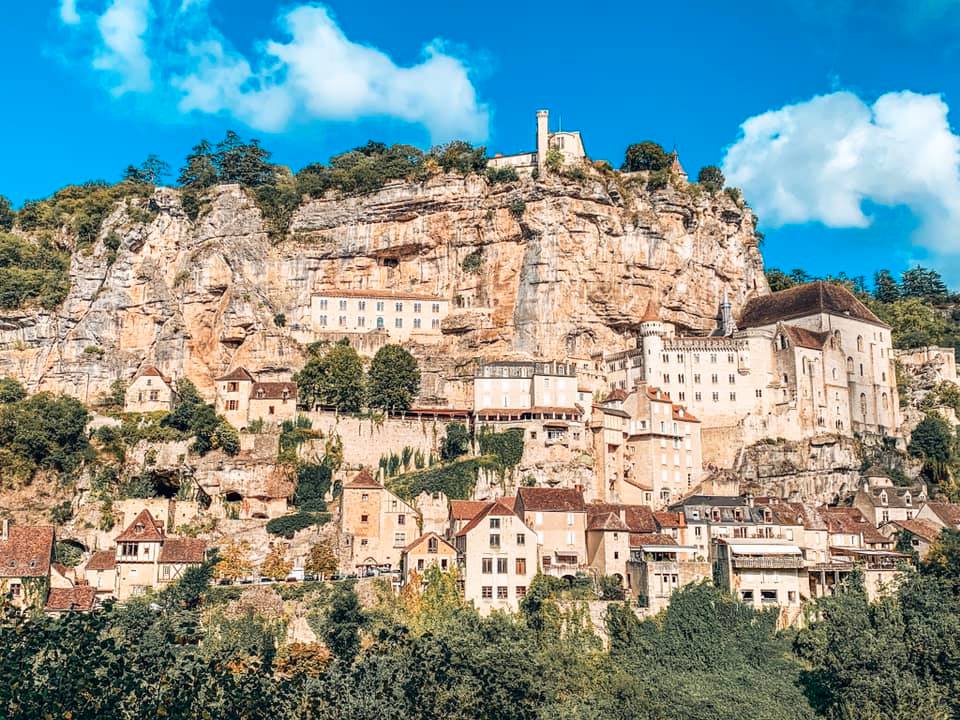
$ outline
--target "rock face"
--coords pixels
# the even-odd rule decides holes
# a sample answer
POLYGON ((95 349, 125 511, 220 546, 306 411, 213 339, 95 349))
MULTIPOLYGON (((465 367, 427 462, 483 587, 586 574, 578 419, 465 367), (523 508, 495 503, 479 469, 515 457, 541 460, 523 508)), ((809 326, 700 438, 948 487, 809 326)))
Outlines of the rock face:
MULTIPOLYGON (((658 298, 665 319, 695 331, 715 328, 719 298, 725 288, 737 310, 753 294, 768 292, 754 233, 755 217, 724 194, 710 196, 669 188, 650 193, 623 176, 592 172, 586 180, 574 181, 553 177, 491 186, 483 176, 440 175, 422 184, 395 182, 369 195, 308 201, 296 211, 285 240, 272 243, 258 207, 240 186, 222 186, 209 191, 197 221, 187 218, 176 190, 160 188, 149 202, 150 213, 122 202, 105 221, 92 253, 75 252, 71 268, 72 290, 60 310, 10 313, 0 318, 0 373, 18 376, 33 390, 52 389, 92 401, 117 378, 128 380, 147 363, 174 377, 188 376, 209 396, 213 377, 236 364, 278 376, 298 369, 303 361, 302 342, 310 341, 310 296, 318 287, 380 288, 449 297, 453 308, 443 325, 443 350, 423 349, 441 374, 465 358, 517 352, 551 358, 627 346, 650 297, 658 298), (114 262, 102 240, 112 233, 122 240, 114 262), (461 264, 472 252, 481 255, 479 270, 461 264)), ((442 380, 431 392, 443 393, 442 380)))

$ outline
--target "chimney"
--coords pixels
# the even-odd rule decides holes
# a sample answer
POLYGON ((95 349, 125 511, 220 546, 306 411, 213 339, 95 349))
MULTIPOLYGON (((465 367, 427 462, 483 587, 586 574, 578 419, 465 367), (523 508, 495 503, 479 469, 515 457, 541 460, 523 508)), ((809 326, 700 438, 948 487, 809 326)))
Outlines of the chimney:
POLYGON ((575 484, 574 487, 575 490, 582 495, 584 491, 584 486, 581 484, 575 484))
POLYGON ((10 522, 8 518, 2 518, 0 521, 0 541, 5 541, 9 539, 9 526, 10 522))
POLYGON ((537 113, 537 131, 536 142, 537 164, 539 172, 543 174, 548 148, 548 142, 549 134, 548 125, 549 111, 540 109, 537 113))

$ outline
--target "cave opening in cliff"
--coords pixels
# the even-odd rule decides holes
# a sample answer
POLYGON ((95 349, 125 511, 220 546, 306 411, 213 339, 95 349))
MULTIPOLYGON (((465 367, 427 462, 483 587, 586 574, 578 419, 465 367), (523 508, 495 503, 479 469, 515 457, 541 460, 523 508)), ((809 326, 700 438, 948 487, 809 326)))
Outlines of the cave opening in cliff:
POLYGON ((228 491, 223 495, 224 502, 231 503, 237 503, 243 501, 243 496, 239 492, 233 491, 228 491))

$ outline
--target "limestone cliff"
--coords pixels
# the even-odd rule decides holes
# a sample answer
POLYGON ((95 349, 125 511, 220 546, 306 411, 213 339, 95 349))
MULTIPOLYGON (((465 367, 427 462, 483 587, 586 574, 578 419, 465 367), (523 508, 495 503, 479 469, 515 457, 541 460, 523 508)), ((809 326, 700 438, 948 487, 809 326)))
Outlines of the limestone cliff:
MULTIPOLYGON (((257 205, 240 186, 222 186, 209 191, 196 221, 186 216, 178 191, 160 187, 149 200, 122 201, 104 222, 93 250, 72 254, 70 295, 58 311, 26 310, 0 316, 0 373, 17 375, 32 389, 58 390, 92 401, 117 378, 129 379, 142 365, 153 364, 174 377, 188 376, 209 394, 212 378, 233 364, 284 375, 303 364, 303 344, 311 339, 310 296, 318 287, 382 288, 450 297, 453 309, 443 323, 443 351, 420 349, 429 367, 441 375, 460 359, 514 352, 551 357, 626 346, 651 296, 659 299, 665 319, 696 331, 714 328, 721 291, 727 289, 736 310, 752 294, 768 292, 754 231, 755 217, 723 193, 713 196, 670 187, 650 193, 629 176, 591 171, 585 181, 554 177, 492 185, 482 176, 441 175, 423 183, 394 182, 371 194, 307 200, 295 213, 284 239, 273 242, 257 205), (103 242, 112 235, 121 241, 115 256, 103 242), (462 262, 471 254, 479 258, 479 268, 462 262)), ((442 394, 442 376, 429 391, 442 394)))

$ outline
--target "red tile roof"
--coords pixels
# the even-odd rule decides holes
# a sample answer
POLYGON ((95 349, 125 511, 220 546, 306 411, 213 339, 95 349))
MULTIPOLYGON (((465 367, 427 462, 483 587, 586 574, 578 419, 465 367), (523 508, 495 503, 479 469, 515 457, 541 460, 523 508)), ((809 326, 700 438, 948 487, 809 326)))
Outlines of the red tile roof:
POLYGON ((140 372, 139 376, 159 377, 165 384, 170 385, 171 383, 171 378, 162 374, 155 366, 147 366, 140 372))
POLYGON ((411 552, 418 546, 427 540, 432 537, 437 539, 441 543, 445 545, 452 551, 456 552, 456 548, 446 540, 435 532, 431 532, 424 533, 424 534, 414 540, 405 547, 403 548, 402 552, 407 553, 411 552))
POLYGON ((471 520, 461 531, 457 533, 457 537, 465 535, 481 524, 482 520, 489 516, 518 516, 512 507, 505 505, 503 499, 487 503, 486 507, 471 520))
POLYGON ((521 487, 518 491, 518 506, 522 503, 523 512, 541 511, 552 512, 585 512, 585 506, 582 492, 572 488, 557 488, 521 487))
POLYGON ((50 570, 54 539, 54 528, 50 526, 24 526, 10 525, 7 540, 0 540, 0 578, 47 577, 50 570))
POLYGON ((659 306, 655 299, 651 298, 648 302, 644 313, 641 318, 641 322, 655 322, 659 321, 659 306))
POLYGON ((156 522, 148 510, 144 509, 137 516, 134 520, 120 535, 115 538, 115 542, 162 542, 164 538, 162 525, 156 522))
POLYGON ((912 520, 893 521, 891 524, 899 527, 929 543, 937 542, 941 531, 941 528, 928 521, 914 519, 912 520))
POLYGON ((343 486, 346 489, 382 489, 383 487, 380 483, 375 480, 367 468, 363 468, 354 478, 353 480, 343 486))
POLYGON ((69 588, 51 588, 47 600, 45 610, 58 612, 69 611, 89 611, 93 609, 96 596, 96 589, 88 584, 69 588))
POLYGON ((683 514, 666 511, 659 511, 653 513, 657 525, 660 529, 667 528, 680 528, 685 527, 685 520, 683 514))
POLYGON ((695 422, 700 423, 699 419, 686 410, 685 406, 677 405, 672 405, 673 419, 686 422, 695 422))
POLYGON ((629 528, 623 520, 621 520, 618 514, 613 512, 591 515, 588 523, 587 530, 592 531, 618 531, 629 532, 629 528))
POLYGON ((625 523, 632 533, 656 533, 658 529, 652 510, 648 506, 640 505, 628 505, 609 503, 594 503, 586 504, 588 518, 601 514, 612 512, 619 516, 622 510, 625 523))
POLYGON ((628 393, 623 389, 618 388, 613 390, 601 401, 602 403, 611 402, 621 402, 627 399, 628 393))
POLYGON ((953 529, 960 529, 960 504, 939 502, 930 501, 926 503, 926 507, 930 509, 943 524, 953 529))
POLYGON ((631 533, 629 537, 629 543, 630 547, 637 547, 643 545, 677 546, 676 539, 666 535, 655 533, 631 533))
POLYGON ((297 384, 293 382, 255 382, 252 387, 250 399, 291 399, 296 400, 297 396, 297 384))
POLYGON ((862 534, 864 543, 869 545, 891 543, 889 539, 883 536, 872 523, 868 521, 859 509, 844 507, 820 507, 820 514, 824 517, 829 533, 862 534))
POLYGON ((116 550, 97 551, 91 556, 84 567, 84 571, 99 571, 114 570, 116 567, 116 550))
POLYGON ((783 325, 783 330, 794 346, 821 350, 829 337, 829 333, 825 332, 815 332, 804 328, 788 325, 783 325))
POLYGON ((255 380, 253 376, 243 367, 238 367, 227 374, 217 378, 216 381, 243 381, 254 382, 255 380))
POLYGON ((821 281, 817 281, 749 300, 743 309, 737 325, 741 328, 746 328, 773 324, 780 321, 824 313, 855 318, 872 324, 888 327, 846 288, 821 281))
POLYGON ((488 505, 488 501, 462 500, 450 500, 450 517, 454 520, 471 520, 488 505))
POLYGON ((661 402, 671 402, 669 393, 658 388, 647 386, 646 391, 647 397, 651 400, 661 402))
POLYGON ((203 539, 187 538, 173 538, 167 537, 163 543, 159 557, 158 563, 199 564, 204 561, 206 549, 206 543, 203 539))

